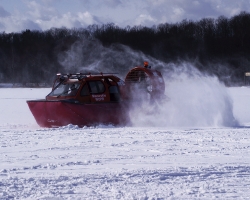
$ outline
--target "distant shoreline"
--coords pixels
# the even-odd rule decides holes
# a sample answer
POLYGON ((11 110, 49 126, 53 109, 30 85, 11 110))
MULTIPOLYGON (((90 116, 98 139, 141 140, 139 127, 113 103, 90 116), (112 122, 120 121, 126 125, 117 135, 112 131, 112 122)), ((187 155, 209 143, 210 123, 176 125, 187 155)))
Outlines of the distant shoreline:
POLYGON ((46 83, 0 83, 0 88, 49 88, 52 86, 46 83))

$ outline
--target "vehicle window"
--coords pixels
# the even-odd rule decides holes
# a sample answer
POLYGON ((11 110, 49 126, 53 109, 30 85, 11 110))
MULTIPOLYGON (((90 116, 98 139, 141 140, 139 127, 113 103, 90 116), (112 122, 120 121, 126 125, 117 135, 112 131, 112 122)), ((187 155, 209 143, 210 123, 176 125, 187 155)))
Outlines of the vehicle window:
POLYGON ((103 93, 105 91, 105 87, 103 83, 100 81, 95 82, 97 83, 97 85, 99 93, 103 93))
POLYGON ((76 95, 78 90, 80 86, 80 84, 72 83, 74 84, 69 84, 69 89, 67 93, 69 94, 66 96, 75 96, 76 95))
POLYGON ((111 86, 109 87, 110 97, 110 101, 112 101, 119 102, 120 100, 120 96, 119 91, 117 86, 111 86))
POLYGON ((103 83, 100 81, 89 81, 90 90, 92 94, 101 93, 103 93, 105 91, 105 87, 103 83))
POLYGON ((53 90, 49 95, 50 96, 57 96, 61 94, 65 91, 65 87, 68 85, 65 84, 61 84, 53 90))
POLYGON ((97 82, 92 81, 90 82, 89 83, 90 88, 91 92, 92 93, 98 93, 98 89, 96 83, 97 82))
POLYGON ((89 90, 87 84, 85 84, 82 89, 80 94, 82 95, 80 96, 88 96, 89 94, 89 90))
POLYGON ((118 87, 116 86, 113 86, 109 87, 110 94, 111 93, 119 93, 118 87))
POLYGON ((80 84, 78 83, 63 83, 61 84, 52 91, 48 96, 72 96, 76 95, 77 92, 80 86, 80 84))

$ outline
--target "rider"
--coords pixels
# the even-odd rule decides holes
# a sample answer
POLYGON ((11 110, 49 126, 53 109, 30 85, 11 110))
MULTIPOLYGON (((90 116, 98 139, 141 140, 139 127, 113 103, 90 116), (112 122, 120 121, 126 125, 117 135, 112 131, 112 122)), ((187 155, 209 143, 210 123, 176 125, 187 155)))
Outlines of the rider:
POLYGON ((73 83, 70 87, 68 96, 75 96, 77 92, 77 86, 74 84, 73 83))
POLYGON ((149 68, 150 70, 151 66, 149 66, 147 61, 144 61, 144 66, 145 68, 149 68))

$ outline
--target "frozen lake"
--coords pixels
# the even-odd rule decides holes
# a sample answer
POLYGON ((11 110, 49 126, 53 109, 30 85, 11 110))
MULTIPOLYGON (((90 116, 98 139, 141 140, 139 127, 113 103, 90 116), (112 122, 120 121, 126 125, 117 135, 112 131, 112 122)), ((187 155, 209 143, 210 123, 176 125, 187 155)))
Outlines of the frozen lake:
MULTIPOLYGON (((0 152, 0 199, 155 199, 249 199, 250 177, 250 128, 250 88, 246 87, 220 88, 214 87, 206 89, 206 95, 200 89, 197 96, 195 89, 192 93, 193 98, 187 99, 190 93, 184 91, 182 84, 177 91, 178 83, 174 88, 170 85, 167 94, 170 98, 169 104, 165 107, 169 113, 161 113, 161 118, 156 122, 146 117, 132 127, 119 127, 105 126, 78 128, 77 126, 70 125, 63 127, 50 129, 46 128, 40 128, 36 123, 26 104, 26 100, 43 98, 51 89, 9 88, 0 88, 0 152), (180 98, 181 93, 186 95, 184 100, 180 98), (237 123, 231 123, 233 115, 237 123), (151 121, 146 127, 145 123, 146 120, 151 121)), ((189 82, 192 89, 196 88, 189 82)))

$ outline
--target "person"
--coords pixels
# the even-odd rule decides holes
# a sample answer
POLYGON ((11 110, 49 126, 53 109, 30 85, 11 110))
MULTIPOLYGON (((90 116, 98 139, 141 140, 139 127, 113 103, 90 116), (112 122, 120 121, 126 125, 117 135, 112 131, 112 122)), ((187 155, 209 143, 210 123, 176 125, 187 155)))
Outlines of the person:
POLYGON ((74 84, 73 83, 70 87, 68 96, 75 96, 77 92, 77 86, 74 84))
POLYGON ((144 61, 144 66, 145 68, 149 68, 150 70, 151 66, 149 66, 147 61, 144 61))

